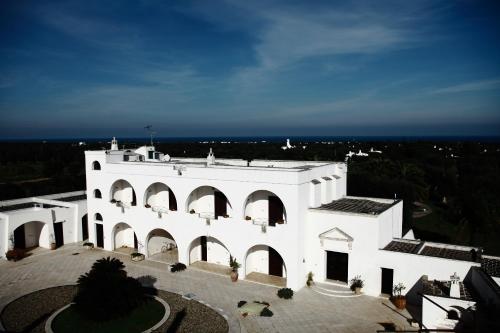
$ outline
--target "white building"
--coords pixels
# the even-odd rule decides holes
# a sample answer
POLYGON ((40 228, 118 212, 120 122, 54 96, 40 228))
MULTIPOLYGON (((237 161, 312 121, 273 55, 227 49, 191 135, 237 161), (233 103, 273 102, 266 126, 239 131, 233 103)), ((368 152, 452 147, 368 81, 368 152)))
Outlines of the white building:
MULTIPOLYGON (((474 305, 467 293, 439 287, 453 280, 463 291, 466 285, 473 288, 483 301, 500 305, 500 258, 484 256, 479 248, 442 244, 402 238, 402 201, 389 199, 346 197, 347 165, 341 162, 292 161, 217 159, 211 150, 207 158, 175 158, 158 152, 151 145, 132 150, 120 150, 115 139, 111 150, 85 151, 88 221, 88 237, 96 246, 109 250, 124 250, 139 251, 149 258, 195 265, 200 262, 215 267, 228 267, 230 255, 241 264, 240 278, 262 281, 263 277, 272 277, 266 281, 298 290, 304 286, 309 272, 313 272, 315 281, 343 285, 359 274, 364 282, 363 294, 375 296, 392 294, 393 285, 404 283, 408 299, 422 306, 421 322, 426 322, 427 328, 448 327, 453 306, 470 307, 474 305), (443 305, 439 311, 429 299, 443 305)), ((46 246, 45 235, 51 232, 50 225, 64 218, 68 226, 64 239, 79 241, 84 239, 83 206, 44 199, 31 200, 53 205, 49 210, 57 215, 47 216, 45 223, 49 229, 39 232, 39 246, 46 246), (71 217, 60 217, 61 211, 71 212, 71 217)), ((15 212, 4 212, 0 217, 7 222, 0 234, 5 250, 8 246, 8 236, 20 225, 15 220, 15 212)), ((41 220, 26 215, 22 220, 41 220)))
POLYGON ((88 238, 87 204, 85 191, 79 191, 4 201, 0 202, 0 257, 4 257, 5 252, 14 247, 22 249, 29 249, 39 247, 50 249, 52 242, 57 247, 61 246, 66 243, 73 243, 88 238))

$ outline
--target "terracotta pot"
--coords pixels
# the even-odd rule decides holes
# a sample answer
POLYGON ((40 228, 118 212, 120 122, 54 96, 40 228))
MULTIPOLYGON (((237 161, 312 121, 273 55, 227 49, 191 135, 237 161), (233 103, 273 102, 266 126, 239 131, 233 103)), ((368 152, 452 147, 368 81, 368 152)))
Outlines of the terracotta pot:
POLYGON ((233 270, 230 275, 231 276, 231 280, 232 282, 236 282, 238 279, 238 272, 233 270))
POLYGON ((406 298, 403 296, 398 296, 393 298, 393 302, 396 307, 397 308, 401 310, 405 309, 406 305, 406 298))
POLYGON ((50 249, 53 250, 57 249, 56 248, 56 243, 51 243, 50 245, 50 249))
POLYGON ((357 294, 357 295, 361 294, 361 289, 363 288, 357 287, 355 289, 355 294, 357 294))

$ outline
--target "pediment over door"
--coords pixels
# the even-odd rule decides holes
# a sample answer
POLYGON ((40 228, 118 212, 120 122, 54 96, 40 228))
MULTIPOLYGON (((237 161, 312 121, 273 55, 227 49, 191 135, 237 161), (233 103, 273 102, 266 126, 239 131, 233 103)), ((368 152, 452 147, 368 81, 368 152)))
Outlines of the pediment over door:
POLYGON ((320 240, 321 244, 321 246, 324 246, 324 242, 326 241, 343 242, 347 242, 350 251, 352 248, 353 237, 336 227, 322 233, 318 236, 320 240))

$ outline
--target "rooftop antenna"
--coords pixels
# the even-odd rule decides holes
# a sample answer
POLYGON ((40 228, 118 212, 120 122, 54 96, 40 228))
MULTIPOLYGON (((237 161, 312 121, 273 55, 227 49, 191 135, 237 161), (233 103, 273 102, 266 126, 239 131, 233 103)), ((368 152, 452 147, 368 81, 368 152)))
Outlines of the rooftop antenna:
POLYGON ((157 133, 152 130, 152 125, 148 125, 144 127, 149 133, 150 135, 150 143, 152 147, 153 145, 153 135, 157 133))

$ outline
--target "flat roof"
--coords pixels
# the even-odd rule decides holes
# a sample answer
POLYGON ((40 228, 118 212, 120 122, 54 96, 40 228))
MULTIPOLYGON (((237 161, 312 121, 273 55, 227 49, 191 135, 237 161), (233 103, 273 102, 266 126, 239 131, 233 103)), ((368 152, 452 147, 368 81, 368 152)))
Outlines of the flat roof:
POLYGON ((481 266, 485 271, 488 275, 495 277, 500 277, 500 258, 496 257, 484 256, 482 256, 481 261, 481 266))
MULTIPOLYGON (((428 280, 422 280, 423 284, 423 294, 427 295, 451 298, 449 295, 451 283, 450 281, 428 280)), ((470 301, 474 300, 470 292, 467 288, 465 284, 461 282, 459 282, 460 295, 460 299, 470 301)))
POLYGON ((342 199, 335 200, 327 204, 324 204, 319 207, 313 209, 323 210, 344 212, 351 213, 366 214, 373 215, 378 215, 382 213, 399 201, 388 203, 380 202, 368 199, 354 198, 340 198, 342 199))

